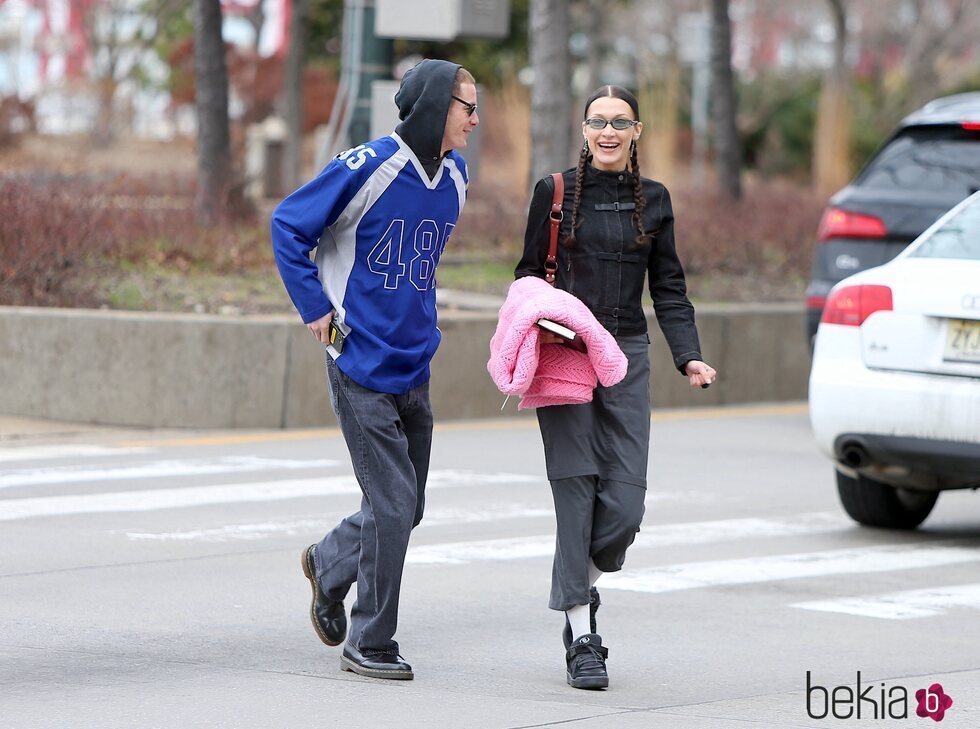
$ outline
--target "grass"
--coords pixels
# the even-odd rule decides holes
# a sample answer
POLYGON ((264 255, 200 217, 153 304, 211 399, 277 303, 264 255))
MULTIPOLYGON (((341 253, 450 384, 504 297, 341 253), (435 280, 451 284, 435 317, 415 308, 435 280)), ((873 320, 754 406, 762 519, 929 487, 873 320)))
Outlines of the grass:
POLYGON ((512 264, 495 261, 483 262, 470 262, 457 264, 448 260, 440 263, 437 279, 439 287, 447 289, 457 289, 475 293, 496 294, 505 294, 509 286, 514 279, 514 269, 516 261, 512 264))
POLYGON ((216 273, 196 269, 184 272, 156 264, 147 263, 142 265, 129 265, 125 271, 116 270, 103 275, 99 281, 99 287, 104 293, 105 306, 109 308, 175 312, 187 312, 221 314, 259 314, 292 313, 293 308, 274 266, 264 269, 225 273, 216 273))
MULTIPOLYGON (((111 309, 206 313, 231 315, 274 314, 291 314, 295 312, 274 265, 251 270, 225 273, 211 272, 196 266, 184 271, 174 270, 171 266, 150 262, 139 264, 130 262, 100 276, 96 287, 102 292, 102 306, 111 309)), ((772 301, 802 302, 805 281, 801 278, 762 280, 758 276, 714 273, 688 275, 689 293, 695 304, 726 302, 772 301)), ((438 284, 440 288, 504 296, 513 280, 514 262, 468 260, 461 262, 446 258, 438 268, 438 284)), ((650 305, 649 293, 644 294, 644 305, 650 305)))

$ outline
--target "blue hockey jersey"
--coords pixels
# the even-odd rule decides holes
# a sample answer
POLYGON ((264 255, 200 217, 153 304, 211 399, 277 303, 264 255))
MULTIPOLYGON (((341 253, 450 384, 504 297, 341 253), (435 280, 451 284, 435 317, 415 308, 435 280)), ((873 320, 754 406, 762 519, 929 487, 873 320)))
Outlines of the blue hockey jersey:
POLYGON ((339 154, 318 176, 282 201, 275 210, 271 225, 274 254, 283 282, 304 323, 312 322, 333 311, 346 336, 342 351, 335 357, 338 367, 359 385, 381 392, 401 395, 429 380, 429 363, 440 342, 435 303, 435 269, 464 205, 468 183, 464 159, 454 151, 447 154, 431 181, 411 148, 395 133, 339 154), (315 247, 315 261, 309 258, 315 247))

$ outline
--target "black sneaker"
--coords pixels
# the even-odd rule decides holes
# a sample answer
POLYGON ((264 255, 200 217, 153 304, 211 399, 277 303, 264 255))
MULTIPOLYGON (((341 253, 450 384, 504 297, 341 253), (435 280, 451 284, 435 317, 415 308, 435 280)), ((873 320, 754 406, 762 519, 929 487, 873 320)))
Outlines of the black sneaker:
POLYGON ((583 689, 602 689, 608 687, 609 681, 605 663, 608 653, 608 649, 602 646, 601 637, 595 633, 582 636, 575 641, 566 651, 567 676, 567 683, 574 688, 583 689))
MULTIPOLYGON (((593 634, 597 632, 596 613, 601 603, 600 597, 597 589, 593 586, 590 590, 590 629, 593 634)), ((570 624, 566 614, 565 625, 562 636, 564 646, 567 650, 571 645, 573 638, 570 624)))
POLYGON ((316 578, 316 574, 313 555, 316 545, 310 545, 302 554, 302 566, 304 574, 310 581, 313 593, 310 614, 311 620, 318 636, 322 642, 329 646, 337 646, 345 640, 347 631, 347 620, 343 600, 333 601, 329 600, 323 592, 316 578))

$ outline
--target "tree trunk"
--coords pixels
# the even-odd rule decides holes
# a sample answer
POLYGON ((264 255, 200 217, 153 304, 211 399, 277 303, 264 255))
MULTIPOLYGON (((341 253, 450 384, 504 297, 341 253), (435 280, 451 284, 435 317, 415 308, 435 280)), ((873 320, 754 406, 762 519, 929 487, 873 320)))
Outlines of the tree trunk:
POLYGON ((724 195, 732 199, 739 199, 741 195, 740 168, 740 151, 735 118, 736 112, 736 100, 733 71, 731 64, 731 26, 729 14, 729 0, 711 0, 711 61, 712 115, 714 126, 715 154, 719 188, 724 195))
POLYGON ((198 131, 197 148, 198 172, 198 214, 202 222, 212 222, 227 213, 232 176, 228 108, 228 80, 223 39, 220 0, 194 0, 194 58, 198 131))
POLYGON ((570 65, 568 49, 569 27, 568 0, 530 0, 530 34, 529 41, 533 81, 531 91, 531 187, 538 180, 548 174, 566 169, 570 165, 571 131, 570 65))
POLYGON ((95 146, 102 148, 111 146, 116 138, 115 97, 118 85, 114 78, 109 76, 99 78, 95 81, 97 90, 96 97, 98 102, 93 139, 95 146))
MULTIPOLYGON (((676 152, 678 147, 678 124, 680 96, 681 66, 676 52, 659 61, 664 70, 660 79, 649 82, 640 88, 641 94, 639 98, 641 115, 645 125, 645 131, 639 146, 639 158, 642 175, 663 182, 669 187, 677 178, 676 152)), ((653 67, 653 61, 647 61, 645 68, 653 67)))
POLYGON ((814 137, 813 162, 813 187, 822 194, 829 195, 847 183, 850 177, 850 162, 849 158, 851 113, 849 87, 845 55, 847 36, 845 9, 842 0, 828 0, 832 12, 835 30, 834 63, 824 80, 820 95, 816 130, 814 137))
MULTIPOLYGON (((603 31, 606 26, 600 23, 589 29, 588 38, 588 54, 587 58, 588 78, 586 85, 589 94, 601 84, 602 59, 606 51, 606 41, 603 31)), ((602 17, 603 12, 608 9, 606 0, 588 0, 587 9, 590 16, 594 18, 602 17)))
POLYGON ((287 130, 283 176, 283 187, 290 191, 300 186, 302 172, 303 118, 302 76, 303 77, 305 38, 304 30, 307 24, 307 14, 308 0, 293 0, 289 34, 289 43, 284 72, 285 118, 287 130))

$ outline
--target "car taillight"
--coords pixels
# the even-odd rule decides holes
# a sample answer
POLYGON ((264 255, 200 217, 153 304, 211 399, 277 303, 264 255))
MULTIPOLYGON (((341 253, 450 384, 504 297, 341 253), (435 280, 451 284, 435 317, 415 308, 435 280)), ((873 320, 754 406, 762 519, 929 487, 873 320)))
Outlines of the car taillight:
POLYGON ((815 310, 819 310, 824 308, 826 301, 826 297, 820 296, 807 296, 805 300, 805 305, 807 309, 815 310))
POLYGON ((817 241, 824 241, 833 237, 860 238, 880 238, 886 236, 887 230, 882 220, 876 217, 848 211, 832 207, 826 209, 818 226, 817 241))
POLYGON ((966 130, 976 131, 980 131, 980 122, 961 122, 961 127, 966 130))
POLYGON ((837 324, 847 326, 860 326, 872 314, 878 311, 891 311, 893 307, 892 291, 889 287, 880 285, 857 285, 848 286, 832 291, 825 305, 821 319, 821 323, 837 324))

